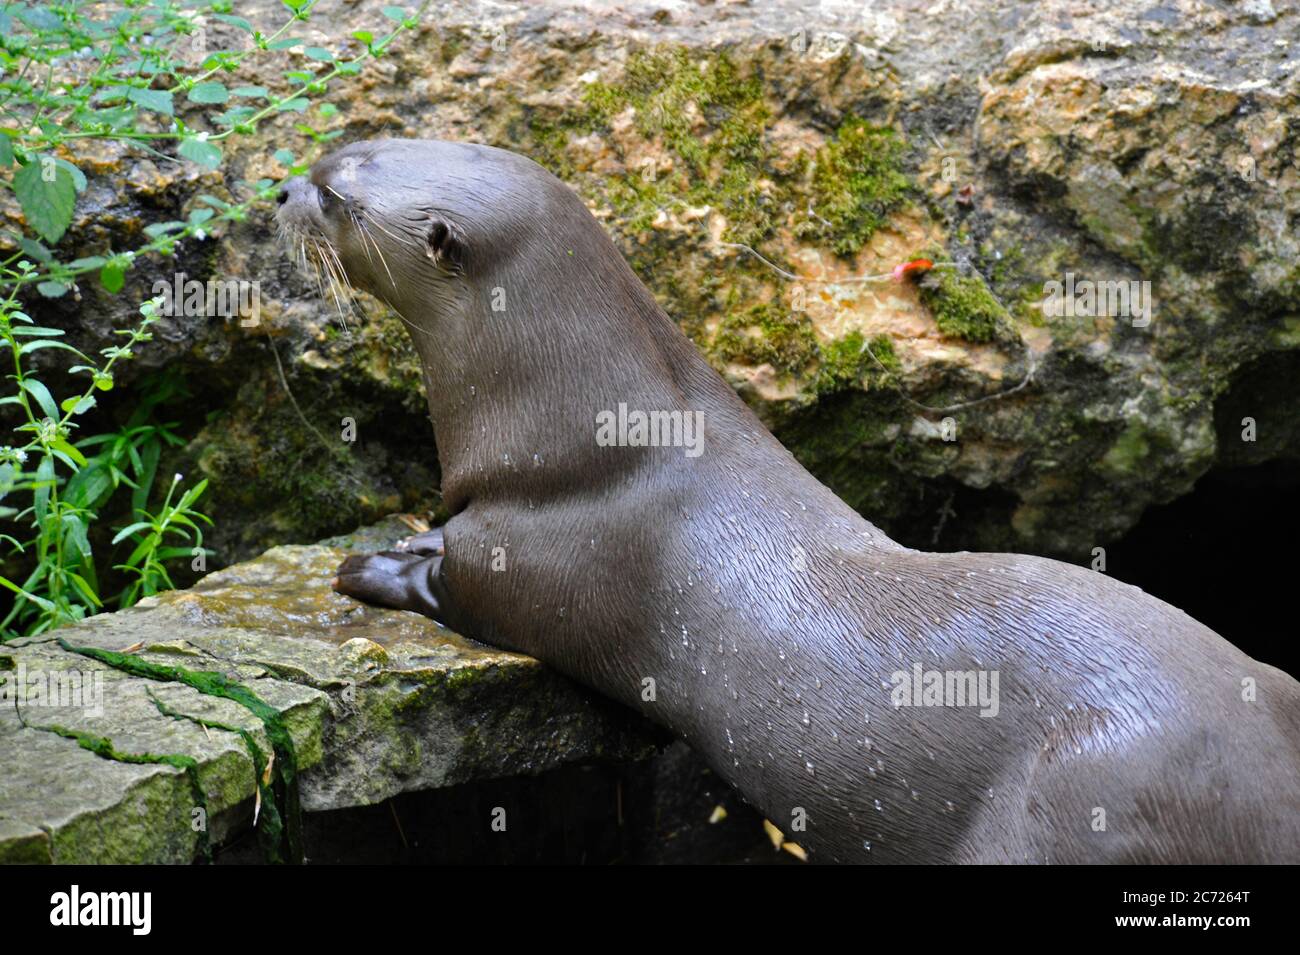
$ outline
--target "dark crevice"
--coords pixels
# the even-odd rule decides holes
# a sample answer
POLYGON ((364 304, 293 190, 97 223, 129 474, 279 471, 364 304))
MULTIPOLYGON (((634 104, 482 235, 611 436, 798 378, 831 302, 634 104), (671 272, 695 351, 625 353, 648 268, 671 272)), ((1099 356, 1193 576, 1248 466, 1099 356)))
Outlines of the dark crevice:
POLYGON ((1107 573, 1137 586, 1186 612, 1256 659, 1296 673, 1294 652, 1290 647, 1292 625, 1279 626, 1277 622, 1291 620, 1295 580, 1293 546, 1300 528, 1300 511, 1294 504, 1300 485, 1300 460, 1279 460, 1251 467, 1216 470, 1201 478, 1192 492, 1168 504, 1149 508, 1135 527, 1119 541, 1107 548, 1107 573))

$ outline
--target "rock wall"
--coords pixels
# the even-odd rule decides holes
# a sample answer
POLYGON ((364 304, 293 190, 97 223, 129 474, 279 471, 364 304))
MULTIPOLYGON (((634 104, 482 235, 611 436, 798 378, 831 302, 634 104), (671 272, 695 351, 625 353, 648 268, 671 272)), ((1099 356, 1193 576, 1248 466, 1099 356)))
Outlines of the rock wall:
MULTIPOLYGON (((918 547, 1016 550, 1078 557, 1124 533, 1149 505, 1183 495, 1211 467, 1297 456, 1296 389, 1288 387, 1300 334, 1297 13, 1292 4, 1127 0, 1100 3, 883 0, 877 3, 498 3, 434 2, 421 28, 336 97, 338 113, 311 121, 350 140, 383 135, 471 139, 528 153, 576 188, 669 313, 808 467, 892 535, 918 547), (1045 283, 1078 279, 1150 290, 1150 320, 1053 314, 1044 305, 1045 283), (923 256, 941 265, 918 280, 853 282, 923 256), (1242 443, 1242 417, 1256 419, 1259 441, 1242 443)), ((220 563, 347 529, 395 509, 436 509, 436 465, 417 365, 397 319, 372 300, 344 319, 276 246, 269 210, 223 238, 190 245, 176 262, 137 267, 119 298, 93 288, 32 307, 93 348, 172 272, 261 282, 261 323, 253 329, 201 318, 168 322, 132 375, 178 370, 193 396, 172 411, 194 438, 172 465, 210 478, 220 563), (358 444, 336 440, 345 415, 358 421, 358 444)), ((176 218, 192 196, 283 173, 273 124, 258 148, 232 152, 222 176, 113 149, 78 155, 91 180, 78 223, 59 249, 127 248, 151 220, 176 218)), ((331 41, 379 20, 378 3, 326 4, 308 28, 331 41)), ((295 51, 249 80, 279 86, 279 68, 307 62, 295 51)), ((268 25, 278 5, 257 0, 239 13, 268 25)))

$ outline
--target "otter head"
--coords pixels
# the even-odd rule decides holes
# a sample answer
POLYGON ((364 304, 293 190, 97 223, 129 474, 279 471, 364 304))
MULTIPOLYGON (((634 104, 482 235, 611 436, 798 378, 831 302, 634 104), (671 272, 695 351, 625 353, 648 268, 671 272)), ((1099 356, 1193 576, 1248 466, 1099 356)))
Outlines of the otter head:
POLYGON ((328 277, 336 295, 346 294, 347 286, 364 290, 387 302, 417 328, 430 329, 443 312, 464 304, 469 290, 496 273, 554 221, 553 207, 566 201, 556 193, 569 194, 550 174, 523 156, 486 146, 431 140, 389 139, 354 143, 316 162, 308 175, 290 179, 280 191, 277 220, 282 236, 299 262, 328 277))

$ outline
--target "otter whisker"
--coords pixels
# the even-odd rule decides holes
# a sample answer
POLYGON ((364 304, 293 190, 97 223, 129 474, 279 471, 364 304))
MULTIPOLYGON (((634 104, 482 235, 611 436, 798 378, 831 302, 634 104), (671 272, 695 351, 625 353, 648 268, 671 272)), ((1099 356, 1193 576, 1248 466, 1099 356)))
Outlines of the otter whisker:
POLYGON ((311 260, 312 271, 316 284, 319 297, 325 299, 324 281, 322 268, 323 258, 323 253, 321 253, 318 242, 315 238, 310 238, 315 254, 311 260))
MULTIPOLYGON (((351 210, 349 210, 349 215, 354 227, 359 232, 363 232, 363 227, 357 215, 351 210)), ((362 247, 366 255, 368 263, 373 267, 373 262, 369 248, 364 241, 364 232, 362 247)))
POLYGON ((358 223, 360 225, 363 236, 374 246, 375 251, 378 255, 388 277, 390 284, 396 289, 397 286, 382 250, 364 222, 359 220, 358 223))
POLYGON ((375 219, 370 219, 369 222, 386 234, 395 241, 399 243, 406 241, 400 236, 394 233, 377 220, 375 219))
MULTIPOLYGON (((322 245, 313 238, 313 244, 328 277, 330 293, 334 299, 341 323, 347 331, 347 323, 338 287, 343 283, 337 271, 336 260, 327 241, 322 249, 322 245)), ((324 298, 324 290, 322 286, 320 294, 324 298)))
POLYGON ((352 313, 355 302, 354 294, 350 279, 336 248, 327 243, 325 247, 334 264, 337 268, 335 275, 335 281, 332 287, 340 314, 340 318, 346 329, 347 325, 343 312, 342 302, 339 295, 342 291, 342 298, 346 299, 349 305, 348 312, 352 313))

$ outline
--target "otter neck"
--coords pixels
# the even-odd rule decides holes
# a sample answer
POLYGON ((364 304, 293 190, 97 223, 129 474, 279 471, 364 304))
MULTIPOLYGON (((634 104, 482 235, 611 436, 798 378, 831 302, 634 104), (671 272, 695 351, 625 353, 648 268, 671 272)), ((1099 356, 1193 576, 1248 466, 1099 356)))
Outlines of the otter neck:
MULTIPOLYGON (((719 403, 741 416, 748 411, 662 310, 594 222, 597 238, 571 247, 539 243, 526 262, 512 264, 488 274, 461 278, 455 308, 436 317, 409 315, 413 338, 429 377, 425 385, 442 468, 444 501, 454 515, 471 498, 485 495, 545 497, 590 480, 597 414, 624 406, 645 412, 690 410, 707 403, 712 413, 719 403)), ((637 466, 636 455, 611 456, 602 466, 637 466)))

